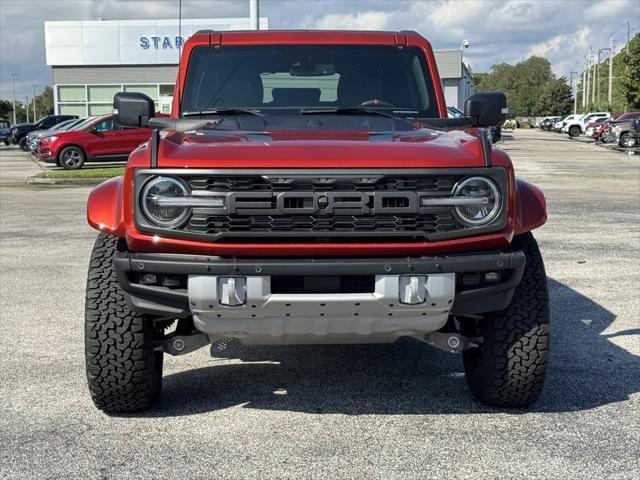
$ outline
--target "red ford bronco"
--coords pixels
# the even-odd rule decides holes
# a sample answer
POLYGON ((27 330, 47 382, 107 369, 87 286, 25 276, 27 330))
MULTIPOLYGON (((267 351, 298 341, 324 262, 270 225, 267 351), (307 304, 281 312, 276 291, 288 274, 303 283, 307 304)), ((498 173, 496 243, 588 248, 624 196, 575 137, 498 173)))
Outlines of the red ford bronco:
POLYGON ((461 352, 468 385, 476 398, 487 405, 521 407, 535 401, 542 389, 548 355, 549 316, 547 286, 542 257, 530 231, 546 222, 545 199, 537 188, 515 177, 509 156, 491 146, 488 129, 503 122, 508 111, 503 93, 479 93, 466 100, 464 117, 449 119, 431 44, 414 32, 377 32, 277 31, 221 33, 201 30, 184 45, 170 118, 154 118, 154 101, 139 93, 118 93, 114 99, 115 120, 124 127, 154 128, 151 139, 131 153, 124 175, 105 182, 93 190, 88 201, 88 223, 100 232, 90 260, 86 298, 86 363, 89 387, 95 404, 106 412, 140 411, 152 406, 161 392, 163 354, 182 355, 209 344, 213 355, 230 358, 242 350, 237 345, 348 343, 389 343, 408 336, 446 351, 461 352))

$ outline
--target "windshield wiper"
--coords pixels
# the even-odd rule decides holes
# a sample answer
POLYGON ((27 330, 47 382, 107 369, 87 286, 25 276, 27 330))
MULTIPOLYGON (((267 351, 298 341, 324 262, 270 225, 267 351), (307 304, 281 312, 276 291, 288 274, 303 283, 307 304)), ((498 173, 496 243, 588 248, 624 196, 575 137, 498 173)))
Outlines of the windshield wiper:
POLYGON ((362 107, 329 107, 323 108, 305 108, 300 110, 300 114, 304 115, 317 114, 333 114, 356 115, 374 115, 394 119, 404 119, 401 117, 395 116, 391 114, 383 112, 379 110, 362 107))
POLYGON ((214 108, 205 110, 197 111, 183 112, 182 115, 184 117, 201 116, 214 115, 251 115, 263 117, 264 115, 257 111, 249 109, 239 108, 214 108))

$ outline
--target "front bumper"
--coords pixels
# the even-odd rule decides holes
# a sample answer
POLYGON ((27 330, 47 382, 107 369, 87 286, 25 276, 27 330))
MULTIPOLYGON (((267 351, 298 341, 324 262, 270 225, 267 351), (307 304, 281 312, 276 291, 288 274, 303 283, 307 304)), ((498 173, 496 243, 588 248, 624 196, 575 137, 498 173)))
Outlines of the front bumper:
POLYGON ((48 161, 52 161, 55 160, 55 155, 51 148, 47 146, 38 145, 36 151, 37 156, 42 160, 48 161))
POLYGON ((159 317, 172 318, 192 317, 197 328, 213 338, 236 337, 247 343, 320 343, 381 342, 393 341, 400 336, 419 336, 442 328, 451 314, 456 316, 473 315, 504 309, 510 302, 515 288, 521 280, 526 258, 522 252, 492 253, 400 258, 284 259, 240 259, 194 255, 117 252, 113 258, 118 281, 134 310, 159 317), (371 279, 371 288, 347 293, 338 290, 321 293, 306 293, 295 286, 310 279, 326 284, 354 277, 371 279), (220 281, 229 277, 244 279, 246 296, 240 306, 227 306, 221 299, 220 281), (402 303, 401 278, 419 277, 424 283, 426 294, 418 303, 402 303), (275 289, 276 281, 287 278, 291 290, 275 289), (487 272, 491 274, 492 281, 485 281, 487 272))

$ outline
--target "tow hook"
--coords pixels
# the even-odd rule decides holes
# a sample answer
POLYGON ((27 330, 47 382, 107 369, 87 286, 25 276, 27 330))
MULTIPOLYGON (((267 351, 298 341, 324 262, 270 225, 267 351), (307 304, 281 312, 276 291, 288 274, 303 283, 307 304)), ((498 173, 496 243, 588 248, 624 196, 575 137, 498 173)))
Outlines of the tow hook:
POLYGON ((424 342, 436 348, 452 353, 459 353, 470 348, 478 347, 482 339, 481 337, 465 337, 455 333, 433 332, 424 336, 424 342))
POLYGON ((203 333, 198 333, 190 335, 173 335, 166 338, 162 341, 159 349, 167 353, 175 356, 182 355, 192 352, 210 343, 209 337, 203 333))

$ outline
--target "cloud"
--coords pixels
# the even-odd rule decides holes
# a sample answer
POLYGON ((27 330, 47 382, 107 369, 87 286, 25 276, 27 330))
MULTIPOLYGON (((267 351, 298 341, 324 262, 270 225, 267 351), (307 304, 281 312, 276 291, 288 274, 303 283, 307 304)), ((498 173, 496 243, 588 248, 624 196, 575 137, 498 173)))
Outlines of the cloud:
POLYGON ((329 14, 315 20, 312 24, 311 28, 326 30, 330 29, 347 30, 384 30, 388 28, 388 24, 392 14, 388 12, 376 11, 367 11, 365 12, 350 14, 329 14))
POLYGON ((584 58, 580 57, 567 57, 566 52, 586 52, 589 48, 589 39, 593 33, 588 26, 583 26, 576 31, 566 34, 557 35, 543 42, 533 45, 528 51, 527 56, 535 55, 545 57, 551 62, 554 73, 559 76, 563 75, 568 78, 571 71, 579 71, 583 63, 584 58))

